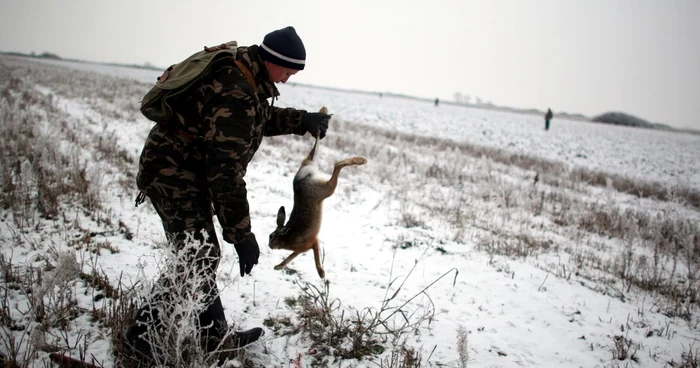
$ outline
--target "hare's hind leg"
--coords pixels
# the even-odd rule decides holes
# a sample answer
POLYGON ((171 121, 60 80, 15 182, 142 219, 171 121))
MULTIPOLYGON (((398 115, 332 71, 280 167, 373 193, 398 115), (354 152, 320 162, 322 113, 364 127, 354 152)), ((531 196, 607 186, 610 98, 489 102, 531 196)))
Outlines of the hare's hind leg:
POLYGON ((307 156, 304 160, 302 164, 302 166, 308 165, 308 164, 312 163, 314 158, 318 143, 319 139, 319 135, 315 137, 315 142, 311 150, 307 156))
POLYGON ((320 247, 318 240, 317 240, 313 246, 313 251, 315 263, 316 268, 319 276, 323 279, 325 278, 325 272, 321 264, 320 247))
POLYGON ((335 166, 334 173, 336 169, 337 170, 340 171, 343 167, 355 165, 364 165, 367 161, 364 157, 360 157, 359 156, 355 157, 349 158, 336 162, 335 166))
POLYGON ((325 197, 331 196, 334 192, 336 188, 339 174, 342 169, 347 166, 358 165, 363 165, 368 161, 362 157, 354 157, 346 159, 342 160, 335 163, 333 172, 330 179, 325 184, 325 197))
MULTIPOLYGON (((307 157, 303 162, 303 165, 306 165, 312 162, 314 158, 317 147, 320 138, 319 136, 320 133, 315 135, 315 141, 314 145, 312 149, 309 153, 307 157)), ((328 114, 328 109, 324 106, 320 109, 320 113, 324 114, 328 114)))

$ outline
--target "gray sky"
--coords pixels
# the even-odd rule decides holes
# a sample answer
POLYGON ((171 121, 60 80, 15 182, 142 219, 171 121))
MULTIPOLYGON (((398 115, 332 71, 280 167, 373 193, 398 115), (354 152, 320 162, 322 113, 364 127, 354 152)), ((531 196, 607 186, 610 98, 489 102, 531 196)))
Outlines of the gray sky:
POLYGON ((241 45, 258 44, 267 32, 293 24, 307 48, 307 67, 290 81, 335 87, 399 93, 449 100, 458 92, 500 105, 582 113, 590 116, 613 110, 630 113, 653 122, 700 129, 700 0, 491 0, 469 1, 415 0, 333 1, 249 0, 243 1, 163 0, 0 0, 0 51, 53 52, 62 57, 104 62, 145 63, 168 67, 206 46, 236 39, 241 45))

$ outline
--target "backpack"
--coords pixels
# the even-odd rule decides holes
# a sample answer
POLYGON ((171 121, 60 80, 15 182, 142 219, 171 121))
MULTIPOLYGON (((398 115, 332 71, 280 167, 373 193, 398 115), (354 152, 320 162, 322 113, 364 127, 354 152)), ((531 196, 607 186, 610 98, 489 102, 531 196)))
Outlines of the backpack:
MULTIPOLYGON (((225 54, 235 57, 238 46, 236 40, 213 47, 204 47, 204 50, 196 53, 179 63, 171 66, 159 77, 155 85, 143 97, 140 110, 145 117, 157 123, 166 124, 170 123, 173 117, 173 105, 184 92, 197 81, 208 74, 212 66, 212 61, 225 54)), ((255 88, 255 84, 251 72, 241 63, 235 60, 235 63, 255 88)))

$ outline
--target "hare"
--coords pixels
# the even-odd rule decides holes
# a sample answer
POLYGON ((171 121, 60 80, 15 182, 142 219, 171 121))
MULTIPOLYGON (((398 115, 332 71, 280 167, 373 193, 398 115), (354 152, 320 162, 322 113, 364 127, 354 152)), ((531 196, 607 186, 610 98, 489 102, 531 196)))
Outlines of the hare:
MULTIPOLYGON (((321 265, 320 246, 317 238, 321 224, 323 200, 331 196, 335 191, 341 169, 347 166, 364 164, 368 161, 362 157, 354 157, 335 162, 333 173, 329 178, 319 170, 314 158, 319 140, 317 135, 315 142, 309 154, 303 161, 293 180, 294 198, 294 205, 286 226, 284 222, 286 217, 285 207, 281 206, 278 212, 276 221, 277 227, 269 236, 269 248, 274 249, 283 249, 293 251, 293 253, 287 257, 279 264, 274 267, 275 270, 281 270, 298 255, 313 248, 315 264, 318 274, 321 278, 325 278, 325 272, 321 265)), ((320 111, 327 113, 324 106, 320 111)))

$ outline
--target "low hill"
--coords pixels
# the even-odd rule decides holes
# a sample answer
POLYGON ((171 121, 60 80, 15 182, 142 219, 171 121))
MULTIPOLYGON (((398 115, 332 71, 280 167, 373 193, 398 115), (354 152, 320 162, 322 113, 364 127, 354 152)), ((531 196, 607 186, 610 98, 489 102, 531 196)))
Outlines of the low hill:
POLYGON ((591 119, 591 121, 616 125, 620 125, 656 129, 674 130, 670 126, 659 123, 652 123, 632 115, 620 112, 607 112, 591 119))

